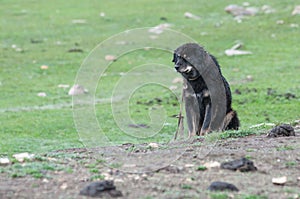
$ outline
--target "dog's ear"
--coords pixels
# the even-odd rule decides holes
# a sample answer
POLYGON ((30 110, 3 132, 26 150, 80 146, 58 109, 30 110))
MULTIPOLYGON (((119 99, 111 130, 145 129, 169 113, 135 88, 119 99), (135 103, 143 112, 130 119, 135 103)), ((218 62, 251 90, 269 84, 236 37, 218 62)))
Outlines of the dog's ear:
POLYGON ((176 63, 178 59, 178 55, 175 53, 173 54, 173 58, 172 62, 176 63))

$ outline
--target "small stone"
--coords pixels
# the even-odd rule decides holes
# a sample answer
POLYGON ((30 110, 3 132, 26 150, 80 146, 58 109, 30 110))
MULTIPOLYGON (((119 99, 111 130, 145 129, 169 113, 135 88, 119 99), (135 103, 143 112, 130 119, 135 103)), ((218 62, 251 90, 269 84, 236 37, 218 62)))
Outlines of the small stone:
POLYGON ((276 10, 270 6, 268 5, 263 5, 261 8, 262 11, 266 14, 270 14, 276 12, 276 10))
POLYGON ((46 97, 48 95, 44 92, 39 92, 37 95, 37 96, 42 97, 46 97))
POLYGON ((44 70, 48 70, 46 69, 50 68, 46 65, 42 65, 41 64, 40 69, 44 70))
POLYGON ((134 164, 124 164, 123 167, 132 168, 136 167, 138 165, 134 164))
POLYGON ((229 6, 225 7, 225 11, 230 14, 234 16, 253 16, 257 14, 258 13, 258 9, 253 7, 248 7, 246 8, 242 6, 238 6, 238 5, 233 4, 231 5, 227 5, 229 6))
POLYGON ((184 17, 192 19, 199 20, 200 18, 200 17, 189 12, 185 12, 184 15, 184 17))
POLYGON ((175 173, 175 174, 179 173, 184 169, 174 165, 168 165, 170 166, 165 167, 159 170, 164 170, 171 173, 175 173))
POLYGON ((194 167, 194 164, 185 164, 185 166, 183 167, 189 168, 194 167))
POLYGON ((239 50, 231 49, 227 49, 226 51, 225 49, 225 54, 228 56, 243 55, 249 55, 253 53, 249 51, 239 50))
POLYGON ((71 88, 68 93, 68 95, 74 96, 75 95, 80 95, 85 94, 89 91, 82 86, 77 84, 72 87, 71 88))
POLYGON ((106 193, 107 194, 112 197, 121 197, 122 195, 121 191, 116 190, 116 188, 113 181, 104 180, 104 181, 97 182, 93 182, 91 183, 81 190, 79 194, 82 195, 92 197, 105 197, 105 198, 107 197, 106 193))
POLYGON ((253 81, 253 77, 251 75, 247 75, 246 77, 247 81, 253 81))
POLYGON ((105 13, 104 12, 100 12, 99 15, 101 17, 105 17, 105 13))
POLYGON ((0 158, 0 165, 6 165, 10 163, 10 160, 6 157, 4 158, 0 158))
POLYGON ((41 181, 44 183, 49 183, 49 180, 45 178, 41 181))
POLYGON ((115 61, 117 59, 116 56, 112 55, 106 55, 105 58, 105 60, 110 61, 115 61))
POLYGON ((15 51, 18 52, 23 52, 23 49, 21 48, 16 48, 15 51))
POLYGON ((72 22, 74 24, 83 24, 87 23, 85 19, 73 19, 72 22))
POLYGON ((160 34, 164 32, 164 30, 171 27, 171 24, 165 23, 161 24, 160 24, 156 26, 149 29, 150 34, 151 33, 160 34))
POLYGON ((64 84, 60 84, 59 83, 58 88, 69 88, 70 86, 71 85, 64 84))
POLYGON ((235 185, 225 182, 216 181, 212 183, 208 188, 209 191, 239 191, 237 187, 235 185))
POLYGON ((286 176, 282 176, 284 177, 272 178, 272 183, 276 185, 284 185, 287 181, 287 177, 286 176))
POLYGON ((156 143, 150 143, 149 142, 148 147, 154 148, 158 148, 160 146, 156 143))
POLYGON ((68 186, 67 183, 63 183, 60 187, 60 189, 64 190, 67 189, 68 186))
POLYGON ((295 6, 294 10, 292 11, 292 15, 296 15, 300 14, 300 5, 296 5, 298 6, 295 6))
POLYGON ((30 154, 26 152, 24 153, 14 154, 13 156, 16 160, 20 162, 24 162, 25 158, 26 159, 30 160, 34 158, 34 154, 30 154))
POLYGON ((207 162, 202 166, 204 166, 209 169, 212 168, 218 168, 222 165, 218 162, 216 161, 210 161, 212 162, 207 162))
POLYGON ((242 171, 240 172, 256 171, 257 169, 254 165, 254 163, 246 158, 240 158, 242 159, 238 159, 231 161, 222 163, 221 166, 222 169, 227 169, 236 171, 237 170, 242 171))
POLYGON ((277 19, 276 24, 280 25, 284 24, 284 20, 278 20, 277 19))
POLYGON ((297 24, 292 23, 291 25, 290 23, 290 27, 293 28, 298 28, 300 26, 297 24))

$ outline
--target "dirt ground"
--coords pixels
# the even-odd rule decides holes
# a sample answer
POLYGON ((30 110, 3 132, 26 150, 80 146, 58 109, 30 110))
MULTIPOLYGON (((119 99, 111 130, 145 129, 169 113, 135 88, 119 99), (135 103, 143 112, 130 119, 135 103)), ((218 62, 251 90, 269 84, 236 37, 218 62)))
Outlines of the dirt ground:
MULTIPOLYGON (((37 179, 30 176, 15 178, 11 178, 5 173, 0 174, 0 199, 13 198, 43 199, 48 198, 90 198, 79 195, 80 190, 93 181, 101 181, 91 177, 99 174, 104 179, 113 180, 116 188, 122 192, 124 198, 213 198, 212 192, 207 191, 208 186, 214 181, 224 181, 234 184, 240 192, 226 192, 229 198, 261 198, 253 195, 274 199, 287 198, 300 198, 300 136, 299 125, 296 129, 296 136, 286 137, 268 138, 264 135, 255 135, 239 138, 229 139, 187 146, 175 147, 172 151, 167 148, 159 148, 146 146, 122 145, 121 150, 108 147, 95 155, 95 150, 73 149, 56 152, 65 154, 65 156, 48 156, 48 161, 53 161, 71 168, 73 172, 61 171, 47 171, 48 178, 37 179), (207 167, 213 166, 211 162, 223 162, 233 160, 242 157, 246 157, 253 161, 258 171, 244 172, 225 170, 218 167, 212 167, 205 170, 199 169, 200 165, 208 164, 207 167), (287 182, 283 185, 276 185, 272 183, 272 178, 287 176, 287 182), (117 152, 126 150, 126 154, 117 152), (99 156, 105 164, 99 162, 99 156)), ((107 198, 108 194, 102 197, 107 198)))

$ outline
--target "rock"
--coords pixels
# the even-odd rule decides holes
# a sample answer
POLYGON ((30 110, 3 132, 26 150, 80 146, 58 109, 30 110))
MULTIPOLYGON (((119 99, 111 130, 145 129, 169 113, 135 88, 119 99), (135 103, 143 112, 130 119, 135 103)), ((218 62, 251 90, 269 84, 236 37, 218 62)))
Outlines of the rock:
POLYGON ((159 169, 159 171, 164 170, 170 173, 176 174, 181 172, 184 170, 182 169, 184 168, 180 167, 174 165, 170 165, 161 169, 159 169))
POLYGON ((294 28, 298 28, 300 26, 297 24, 293 23, 289 25, 291 26, 289 27, 294 28))
POLYGON ((105 58, 105 60, 110 61, 116 61, 117 60, 116 56, 112 55, 106 55, 105 58))
POLYGON ((236 44, 229 49, 225 50, 225 54, 228 56, 241 55, 253 54, 251 53, 253 52, 241 50, 237 50, 243 47, 243 44, 239 42, 239 43, 236 44))
POLYGON ((91 183, 81 190, 79 194, 82 195, 92 197, 103 197, 107 198, 107 194, 112 197, 121 197, 122 195, 121 191, 115 189, 117 188, 114 185, 113 181, 104 180, 104 181, 97 182, 93 182, 91 183))
POLYGON ((75 95, 80 95, 85 94, 89 91, 82 86, 77 84, 73 86, 72 86, 68 93, 68 95, 74 96, 75 95))
POLYGON ((74 24, 86 24, 87 23, 85 19, 73 19, 72 22, 74 24))
POLYGON ((161 24, 160 24, 156 26, 149 29, 150 34, 151 33, 160 34, 164 32, 164 30, 171 27, 171 24, 165 23, 161 24))
POLYGON ((225 53, 227 56, 242 55, 248 55, 253 53, 249 51, 239 50, 231 49, 227 49, 226 51, 225 49, 225 53))
POLYGON ((99 15, 101 17, 105 17, 105 13, 104 12, 100 12, 99 15))
POLYGON ((271 137, 288 136, 295 136, 295 132, 293 127, 291 125, 287 124, 282 124, 278 126, 277 126, 270 130, 270 131, 267 136, 267 137, 271 137))
POLYGON ((274 13, 277 11, 275 9, 268 5, 263 5, 261 8, 261 9, 264 14, 269 14, 274 13))
POLYGON ((37 95, 37 96, 42 97, 46 97, 48 95, 44 92, 39 92, 37 95))
POLYGON ((300 13, 300 5, 296 5, 298 6, 295 6, 294 10, 292 12, 293 17, 295 15, 299 15, 300 13))
POLYGON ((23 153, 15 154, 13 156, 16 160, 20 162, 24 162, 25 158, 26 159, 30 160, 34 158, 34 154, 30 154, 26 152, 23 153))
POLYGON ((184 15, 184 17, 192 19, 199 20, 200 18, 200 17, 189 12, 185 12, 184 15))
POLYGON ((230 14, 234 16, 253 16, 257 14, 258 13, 258 9, 253 7, 248 7, 246 8, 242 6, 237 6, 239 5, 231 4, 233 5, 229 5, 225 7, 225 11, 230 14))
POLYGON ((41 64, 40 69, 44 70, 48 70, 46 69, 50 68, 46 65, 42 65, 41 64))
POLYGON ((187 168, 191 168, 195 166, 194 164, 185 164, 184 167, 187 168))
POLYGON ((10 160, 6 157, 4 158, 0 158, 0 165, 6 165, 10 163, 10 160))
POLYGON ((69 88, 70 86, 71 85, 64 84, 60 84, 59 83, 58 88, 69 88))
POLYGON ((231 161, 222 163, 221 166, 222 169, 227 169, 236 171, 237 170, 242 171, 240 172, 256 171, 257 169, 254 165, 254 163, 246 158, 240 158, 242 159, 238 159, 231 161))
POLYGON ((209 169, 212 168, 219 168, 221 164, 220 163, 216 161, 211 161, 213 162, 206 162, 204 165, 205 167, 209 169))
POLYGON ((225 182, 216 181, 212 183, 211 184, 208 188, 209 191, 239 191, 237 187, 235 185, 225 182))
POLYGON ((64 190, 68 188, 68 187, 67 183, 63 183, 60 187, 60 189, 64 190))
POLYGON ((148 147, 153 148, 158 148, 160 146, 156 143, 150 143, 149 142, 148 147))
POLYGON ((282 176, 284 177, 272 178, 272 183, 276 185, 284 185, 287 181, 287 177, 286 176, 282 176))

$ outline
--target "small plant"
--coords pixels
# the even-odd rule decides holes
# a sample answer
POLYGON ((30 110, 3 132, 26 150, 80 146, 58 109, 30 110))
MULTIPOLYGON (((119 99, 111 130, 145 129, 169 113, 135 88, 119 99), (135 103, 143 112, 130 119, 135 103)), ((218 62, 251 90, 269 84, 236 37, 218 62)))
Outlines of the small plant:
POLYGON ((254 152, 256 150, 254 149, 250 148, 245 150, 248 152, 254 152))
POLYGON ((91 177, 90 178, 91 181, 98 180, 103 180, 106 178, 102 175, 95 175, 91 177))
POLYGON ((257 195, 245 195, 241 197, 243 198, 241 199, 268 199, 268 197, 267 196, 257 195))
POLYGON ((286 146, 277 147, 276 150, 279 151, 293 150, 294 150, 294 147, 292 146, 288 146, 284 145, 286 146))
POLYGON ((57 171, 66 170, 69 168, 64 168, 63 166, 52 163, 46 162, 26 162, 28 163, 19 164, 21 163, 16 163, 4 169, 3 172, 8 173, 11 177, 15 178, 19 177, 23 177, 29 175, 35 178, 50 177, 47 175, 48 171, 57 171))
POLYGON ((119 168, 123 165, 120 163, 113 163, 109 165, 111 166, 109 167, 115 168, 119 168))
POLYGON ((220 134, 220 138, 222 139, 233 138, 243 137, 251 135, 256 134, 256 132, 248 130, 239 130, 237 131, 227 131, 220 134))
POLYGON ((225 193, 211 193, 210 196, 211 199, 226 199, 230 197, 225 193))
POLYGON ((207 170, 207 167, 203 165, 199 165, 201 166, 198 166, 197 171, 202 171, 207 170))
POLYGON ((287 162, 285 163, 286 167, 292 167, 297 165, 297 162, 291 161, 289 162, 287 162))
POLYGON ((182 184, 181 187, 183 189, 188 189, 188 190, 192 189, 192 186, 187 184, 182 184))
POLYGON ((92 173, 99 173, 99 170, 96 168, 91 168, 89 171, 92 173))

